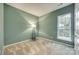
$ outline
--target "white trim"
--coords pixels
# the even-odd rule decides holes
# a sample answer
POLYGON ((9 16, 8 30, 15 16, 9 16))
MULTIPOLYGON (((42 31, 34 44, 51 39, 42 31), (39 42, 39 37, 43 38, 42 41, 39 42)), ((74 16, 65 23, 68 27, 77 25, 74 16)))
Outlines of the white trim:
MULTIPOLYGON (((72 46, 67 44, 62 43, 52 40, 47 39, 43 37, 36 37, 39 38, 44 38, 44 40, 49 40, 51 43, 56 42, 63 45, 68 46, 72 46)), ((4 46, 3 49, 3 56, 4 54, 4 49, 9 46, 14 45, 20 43, 27 41, 28 42, 30 40, 26 40, 24 41, 23 41, 15 43, 8 45, 4 46)), ((16 53, 14 51, 14 55, 16 55, 16 53)))
POLYGON ((15 43, 7 45, 2 48, 2 53, 4 56, 4 52, 5 48, 9 47, 9 46, 18 44, 24 42, 28 41, 27 42, 32 39, 27 39, 29 40, 26 40, 15 43))
POLYGON ((20 43, 31 40, 32 39, 29 39, 22 41, 15 43, 14 43, 7 45, 4 46, 5 48, 10 46, 13 45, 20 43))
MULTIPOLYGON (((58 25, 59 27, 59 18, 60 16, 64 16, 69 14, 71 18, 71 14, 72 13, 67 13, 65 14, 59 15, 57 18, 57 38, 63 40, 67 41, 71 41, 73 40, 66 40, 66 38, 67 37, 61 37, 59 36, 59 32, 58 27, 59 29, 58 25)), ((71 33, 71 19, 70 20, 70 35, 71 33)), ((69 38, 70 39, 71 39, 71 34, 69 38)), ((66 18, 65 17, 65 19, 66 19, 66 18)), ((68 36, 67 38, 68 39, 68 36)))

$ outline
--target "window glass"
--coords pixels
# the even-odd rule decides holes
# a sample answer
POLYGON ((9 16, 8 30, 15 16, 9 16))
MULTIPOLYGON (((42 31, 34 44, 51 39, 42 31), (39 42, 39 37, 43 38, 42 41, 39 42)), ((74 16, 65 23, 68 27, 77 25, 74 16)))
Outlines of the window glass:
POLYGON ((57 25, 58 29, 56 30, 58 30, 57 34, 57 38, 62 40, 71 41, 72 41, 71 38, 71 14, 69 12, 68 14, 60 15, 58 17, 58 27, 57 25))

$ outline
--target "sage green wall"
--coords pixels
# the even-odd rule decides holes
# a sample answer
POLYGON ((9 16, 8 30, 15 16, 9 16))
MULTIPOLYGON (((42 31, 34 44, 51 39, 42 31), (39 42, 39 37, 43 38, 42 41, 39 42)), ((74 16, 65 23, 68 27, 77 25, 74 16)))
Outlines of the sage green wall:
POLYGON ((4 42, 4 37, 3 33, 4 35, 3 30, 3 5, 4 4, 0 3, 0 53, 1 55, 3 44, 4 44, 3 40, 4 42))
POLYGON ((5 41, 5 45, 7 45, 18 42, 31 38, 32 33, 31 35, 32 32, 30 31, 24 31, 26 30, 31 27, 31 26, 28 21, 34 22, 37 21, 38 17, 34 16, 30 14, 20 10, 10 6, 6 4, 4 4, 4 29, 5 27, 4 31, 5 35, 4 34, 5 38, 4 36, 5 40, 4 43, 5 41))
MULTIPOLYGON (((72 24, 72 41, 73 39, 73 34, 74 36, 73 29, 74 31, 73 27, 74 29, 73 24, 74 17, 73 19, 74 15, 74 4, 72 4, 70 5, 65 7, 57 10, 55 11, 40 17, 39 19, 40 23, 39 21, 40 28, 40 32, 43 32, 39 34, 41 36, 52 39, 53 37, 53 40, 58 40, 57 37, 57 16, 60 15, 67 13, 71 13, 72 17, 71 18, 72 22, 71 20, 72 24)), ((69 42, 64 41, 67 43, 69 42)), ((63 40, 62 42, 64 42, 63 40)), ((60 40, 59 39, 59 41, 60 41, 60 40)))
MULTIPOLYGON (((23 32, 26 30, 30 27, 30 24, 28 22, 29 20, 33 22, 37 21, 38 19, 38 17, 32 15, 23 11, 17 9, 6 4, 4 4, 4 29, 5 27, 4 32, 4 34, 5 38, 4 36, 5 41, 5 45, 6 45, 18 42, 31 38, 32 33, 31 35, 32 32, 30 31, 23 32)), ((74 17, 74 4, 72 4, 70 5, 65 7, 57 10, 55 11, 40 17, 39 18, 39 32, 42 32, 38 34, 40 35, 38 36, 40 36, 52 39, 53 37, 53 40, 58 40, 57 37, 57 16, 60 15, 67 13, 71 13, 72 15, 72 31, 74 30, 74 26, 73 28, 74 22, 73 23, 74 17)), ((72 33, 72 41, 74 38, 73 39, 74 34, 73 31, 72 33)), ((67 43, 69 42, 64 41, 67 43)), ((63 40, 62 42, 64 42, 63 40)))

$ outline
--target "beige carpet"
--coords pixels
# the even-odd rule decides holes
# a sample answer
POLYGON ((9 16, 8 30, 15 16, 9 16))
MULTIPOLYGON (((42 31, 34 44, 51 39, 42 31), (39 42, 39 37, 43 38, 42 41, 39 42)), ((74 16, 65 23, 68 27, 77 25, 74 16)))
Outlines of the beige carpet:
POLYGON ((4 54, 7 55, 44 55, 51 54, 51 45, 50 40, 42 38, 38 39, 35 41, 30 40, 32 39, 26 40, 26 41, 15 44, 7 46, 5 46, 4 50, 4 54))

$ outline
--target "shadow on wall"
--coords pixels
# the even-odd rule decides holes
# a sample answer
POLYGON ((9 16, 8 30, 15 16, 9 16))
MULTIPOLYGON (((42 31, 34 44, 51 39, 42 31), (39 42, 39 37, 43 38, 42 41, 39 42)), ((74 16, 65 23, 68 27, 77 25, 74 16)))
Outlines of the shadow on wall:
POLYGON ((32 15, 24 12, 15 8, 10 6, 6 4, 4 4, 4 26, 5 30, 4 28, 5 34, 5 45, 11 44, 14 43, 25 40, 31 38, 31 33, 33 33, 29 30, 31 30, 30 26, 31 26, 29 22, 29 21, 33 21, 32 22, 37 20, 39 18, 37 17, 32 15), (26 17, 25 18, 25 16, 26 16, 26 17))
POLYGON ((39 35, 44 37, 47 38, 51 39, 62 42, 69 44, 71 44, 71 45, 75 43, 73 42, 74 40, 73 36, 74 38, 74 32, 73 34, 74 28, 74 4, 70 4, 72 5, 69 5, 63 8, 59 9, 47 14, 40 17, 39 20, 42 20, 39 22, 40 28, 40 32, 39 30, 40 34, 39 35), (71 24, 71 28, 72 34, 71 32, 72 42, 64 41, 66 40, 61 40, 57 39, 57 16, 65 14, 68 14, 66 13, 71 13, 71 21, 72 19, 71 24))
POLYGON ((4 31, 3 24, 3 5, 4 4, 0 3, 0 55, 2 52, 2 48, 4 44, 4 34, 3 29, 4 31))
MULTIPOLYGON (((57 41, 57 16, 63 14, 67 13, 71 13, 72 15, 72 26, 73 24, 73 18, 74 4, 72 4, 68 6, 55 11, 40 17, 37 17, 23 11, 17 9, 6 4, 4 4, 4 24, 5 30, 4 28, 5 34, 5 45, 11 44, 14 43, 25 40, 31 38, 32 34, 32 28, 30 28, 32 24, 37 22, 37 27, 36 27, 38 31, 40 34, 40 36, 46 37, 47 39, 47 36, 53 37, 55 41, 56 39, 57 41), (40 24, 40 29, 39 27, 40 24), (37 21, 38 20, 40 21, 37 21)), ((72 35, 73 37, 73 32, 72 35)), ((73 28, 72 29, 73 31, 73 28)), ((73 41, 73 38, 72 39, 73 41)))

